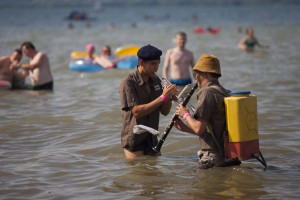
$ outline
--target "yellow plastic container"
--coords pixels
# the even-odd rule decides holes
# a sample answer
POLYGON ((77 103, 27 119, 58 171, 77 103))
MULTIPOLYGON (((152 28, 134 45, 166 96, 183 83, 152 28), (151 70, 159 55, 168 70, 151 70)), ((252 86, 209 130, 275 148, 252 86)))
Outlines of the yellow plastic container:
POLYGON ((252 95, 247 91, 231 93, 232 96, 225 98, 226 114, 227 125, 229 142, 243 142, 255 140, 258 140, 258 131, 257 108, 257 100, 256 96, 252 95))

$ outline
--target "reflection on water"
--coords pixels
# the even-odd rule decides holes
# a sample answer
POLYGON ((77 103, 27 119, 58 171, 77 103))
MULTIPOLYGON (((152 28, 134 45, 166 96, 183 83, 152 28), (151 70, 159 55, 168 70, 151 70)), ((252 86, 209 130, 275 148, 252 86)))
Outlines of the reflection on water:
MULTIPOLYGON (((96 12, 90 8, 85 9, 97 18, 89 29, 85 29, 85 23, 75 23, 72 30, 67 29, 68 22, 62 19, 74 7, 36 7, 32 8, 10 7, 0 11, 0 24, 2 28, 0 32, 0 54, 5 55, 26 40, 32 40, 38 50, 46 52, 50 59, 54 77, 54 92, 16 91, 0 91, 0 163, 0 199, 138 199, 231 199, 235 198, 260 199, 296 199, 300 194, 298 190, 300 168, 299 163, 299 100, 300 96, 299 71, 299 6, 296 4, 276 5, 255 4, 246 6, 224 5, 153 7, 109 7, 101 12, 96 12), (71 51, 79 51, 84 49, 85 44, 94 43, 98 52, 103 44, 109 44, 114 48, 125 45, 142 45, 150 43, 161 48, 163 52, 174 45, 172 40, 177 31, 183 31, 188 33, 188 48, 193 51, 196 59, 203 53, 213 53, 221 59, 222 75, 220 82, 230 90, 249 90, 258 97, 258 110, 260 141, 260 148, 268 164, 266 171, 257 160, 246 161, 239 167, 199 170, 197 160, 198 141, 196 137, 180 133, 177 129, 172 130, 162 148, 162 156, 156 158, 143 157, 133 161, 125 160, 120 143, 121 117, 118 92, 120 81, 131 71, 123 70, 112 70, 94 73, 79 73, 68 70, 68 59, 71 51), (243 35, 236 31, 237 27, 245 27, 252 25, 258 38, 262 43, 270 45, 270 50, 258 50, 250 54, 240 52, 235 46, 243 35), (199 35, 193 33, 193 27, 198 26, 223 26, 219 35, 199 35), (139 16, 164 16, 169 13, 169 18, 162 20, 145 20, 139 16), (113 30, 107 28, 108 24, 113 22, 115 26, 113 30), (198 18, 191 21, 192 14, 197 14, 198 18), (130 27, 132 21, 137 25, 134 29, 130 27)), ((161 116, 160 132, 164 130, 172 116, 161 116)), ((161 67, 157 73, 161 75, 161 67)), ((176 111, 173 105, 172 112, 176 111)), ((191 102, 196 102, 194 97, 191 102)))

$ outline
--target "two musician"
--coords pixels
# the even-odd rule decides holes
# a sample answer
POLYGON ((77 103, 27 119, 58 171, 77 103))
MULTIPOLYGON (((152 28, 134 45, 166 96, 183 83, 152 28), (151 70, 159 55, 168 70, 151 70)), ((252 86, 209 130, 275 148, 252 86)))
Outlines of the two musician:
MULTIPOLYGON (((157 137, 147 132, 135 135, 132 128, 136 125, 142 124, 158 130, 159 120, 159 112, 165 115, 169 114, 172 105, 171 100, 176 93, 176 85, 170 85, 163 89, 160 84, 160 80, 156 75, 160 61, 161 51, 155 47, 148 45, 143 47, 138 51, 139 63, 136 71, 126 77, 121 83, 120 90, 123 123, 122 134, 122 145, 126 158, 133 158, 143 155, 160 155, 160 153, 152 150, 157 150, 156 146, 158 142, 157 137)), ((196 109, 193 116, 190 114, 189 109, 182 105, 178 106, 175 114, 183 119, 174 119, 176 129, 199 136, 200 146, 200 151, 198 152, 200 168, 205 169, 217 166, 226 166, 224 142, 224 134, 226 130, 226 117, 224 99, 228 94, 227 90, 223 88, 219 81, 219 77, 221 77, 221 70, 219 58, 209 54, 203 54, 193 68, 193 75, 200 89, 197 96, 197 102, 196 109)), ((229 164, 236 165, 240 164, 239 159, 229 164)), ((165 141, 160 140, 160 146, 165 141)))

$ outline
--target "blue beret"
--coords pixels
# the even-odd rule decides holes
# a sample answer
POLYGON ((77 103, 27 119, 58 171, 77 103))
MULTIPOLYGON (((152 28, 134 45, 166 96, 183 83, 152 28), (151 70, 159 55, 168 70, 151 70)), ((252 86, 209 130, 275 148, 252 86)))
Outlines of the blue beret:
POLYGON ((138 50, 137 55, 139 58, 145 61, 156 60, 160 60, 160 56, 162 55, 162 51, 155 47, 150 45, 150 44, 147 45, 142 47, 138 50))

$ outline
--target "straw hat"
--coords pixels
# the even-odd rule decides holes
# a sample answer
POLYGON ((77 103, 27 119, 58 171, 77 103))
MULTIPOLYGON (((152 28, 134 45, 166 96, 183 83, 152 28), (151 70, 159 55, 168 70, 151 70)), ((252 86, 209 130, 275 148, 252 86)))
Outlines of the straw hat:
POLYGON ((220 75, 221 75, 220 63, 218 58, 213 55, 207 54, 203 54, 200 58, 196 64, 193 68, 193 70, 197 70, 201 72, 205 72, 214 73, 220 75))

